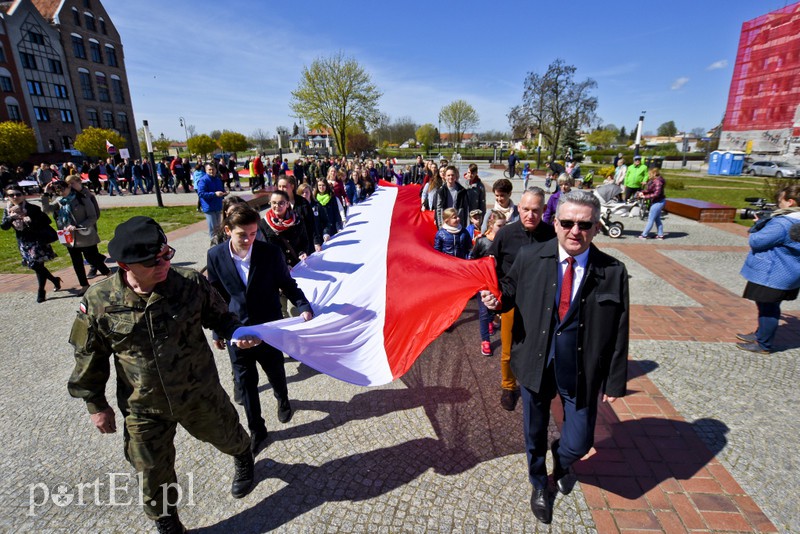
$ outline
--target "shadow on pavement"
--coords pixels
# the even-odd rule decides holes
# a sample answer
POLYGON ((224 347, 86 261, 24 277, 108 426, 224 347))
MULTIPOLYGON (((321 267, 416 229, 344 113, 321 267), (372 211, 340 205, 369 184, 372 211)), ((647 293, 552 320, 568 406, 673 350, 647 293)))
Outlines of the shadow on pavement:
POLYGON ((292 400, 294 409, 327 412, 327 417, 311 423, 269 432, 272 438, 278 440, 317 435, 353 420, 376 418, 395 411, 423 408, 436 434, 436 438, 413 439, 391 446, 337 458, 319 466, 277 463, 271 460, 263 460, 257 463, 257 479, 279 478, 287 485, 246 511, 196 532, 260 532, 272 530, 327 502, 367 500, 384 494, 409 483, 431 470, 440 475, 460 474, 483 462, 524 451, 519 414, 504 411, 499 407, 500 387, 499 359, 480 356, 477 321, 468 319, 478 313, 473 299, 464 314, 450 331, 443 333, 428 347, 402 379, 407 389, 376 389, 357 394, 349 402, 292 400))
POLYGON ((628 381, 650 373, 658 368, 659 364, 657 362, 649 360, 629 360, 628 365, 628 381))

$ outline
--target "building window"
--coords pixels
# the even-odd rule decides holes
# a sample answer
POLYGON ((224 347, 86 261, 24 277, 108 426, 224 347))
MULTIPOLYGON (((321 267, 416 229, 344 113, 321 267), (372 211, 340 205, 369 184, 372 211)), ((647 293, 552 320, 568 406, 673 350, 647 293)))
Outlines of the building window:
POLYGON ((73 51, 75 58, 86 59, 87 56, 85 46, 82 38, 78 36, 72 35, 72 39, 73 51))
POLYGON ((86 28, 91 31, 96 31, 95 19, 94 18, 91 14, 85 12, 85 16, 86 28))
POLYGON ((107 84, 107 80, 105 75, 100 73, 96 73, 96 81, 98 86, 98 90, 99 100, 102 102, 110 102, 110 98, 109 89, 107 84))
POLYGON ((34 110, 37 121, 42 122, 50 122, 49 112, 47 108, 39 107, 34 107, 34 110))
POLYGON ((65 85, 58 84, 54 84, 53 86, 54 90, 54 93, 56 97, 64 99, 68 98, 68 96, 67 89, 65 85))
POLYGON ((103 18, 100 18, 99 20, 101 32, 102 34, 107 35, 106 23, 105 22, 103 18))
POLYGON ((4 76, 0 76, 0 88, 5 92, 13 92, 13 85, 12 80, 10 77, 4 76))
POLYGON ((84 7, 88 9, 91 9, 91 5, 90 0, 84 0, 84 7))
POLYGON ((41 82, 37 81, 28 80, 27 83, 29 94, 34 95, 43 96, 44 94, 41 82))
POLYGON ((6 63, 7 61, 4 49, 1 43, 0 46, 0 63, 6 63))
POLYGON ((124 92, 122 87, 121 80, 116 78, 112 78, 112 88, 114 95, 114 101, 119 104, 125 104, 124 92))
POLYGON ((105 45, 106 56, 108 60, 108 65, 113 67, 117 67, 118 65, 117 59, 114 47, 109 45, 105 45))
POLYGON ((20 121, 22 120, 19 106, 14 104, 7 104, 7 109, 10 120, 16 121, 20 121))
POLYGON ((36 59, 36 57, 30 54, 24 52, 20 52, 21 61, 23 68, 34 70, 38 70, 36 59))
POLYGON ((104 128, 110 129, 114 129, 115 127, 113 113, 109 111, 103 111, 103 118, 104 128))
POLYGON ((103 63, 103 59, 101 49, 99 43, 90 40, 90 46, 91 58, 93 62, 99 63, 103 63))
POLYGON ((82 95, 85 100, 95 100, 91 79, 89 72, 79 72, 82 95))
POLYGON ((60 111, 61 119, 63 123, 72 123, 74 122, 73 118, 72 111, 68 109, 61 109, 60 111))
POLYGON ((77 9, 76 8, 72 8, 73 17, 73 21, 74 25, 80 27, 81 25, 81 18, 79 13, 77 9))
POLYGON ((62 64, 59 60, 53 59, 49 59, 48 62, 49 62, 50 72, 54 73, 55 74, 63 74, 63 68, 62 64))
POLYGON ((129 128, 127 116, 125 113, 118 113, 119 131, 127 137, 129 133, 129 128))
POLYGON ((44 45, 45 43, 44 36, 41 34, 33 31, 29 31, 28 34, 28 39, 31 43, 39 45, 44 45))
POLYGON ((94 111, 93 109, 89 109, 88 111, 87 109, 87 114, 89 125, 93 127, 100 127, 98 114, 95 109, 94 111))

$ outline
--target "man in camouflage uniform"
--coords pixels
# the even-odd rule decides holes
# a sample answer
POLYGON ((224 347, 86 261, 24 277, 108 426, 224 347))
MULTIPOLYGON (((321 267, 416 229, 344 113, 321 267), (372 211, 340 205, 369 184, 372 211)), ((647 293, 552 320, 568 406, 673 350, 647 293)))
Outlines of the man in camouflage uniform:
MULTIPOLYGON (((93 423, 102 434, 116 432, 115 416, 105 397, 105 386, 110 374, 109 358, 113 353, 117 379, 117 403, 124 417, 125 456, 137 471, 142 473, 142 490, 145 514, 156 522, 159 532, 185 532, 177 514, 177 477, 174 469, 175 453, 173 440, 179 423, 192 435, 235 457, 235 472, 231 491, 235 498, 243 497, 252 489, 254 481, 254 462, 248 434, 239 422, 237 413, 220 383, 212 352, 202 328, 213 329, 220 337, 228 339, 241 324, 218 293, 203 276, 194 270, 170 267, 170 261, 175 252, 159 225, 152 218, 137 216, 119 225, 108 247, 109 254, 120 265, 117 274, 91 287, 84 296, 70 335, 70 342, 75 348, 76 365, 68 384, 69 394, 85 401, 93 423)), ((255 347, 261 340, 248 338, 235 341, 239 348, 255 347)))

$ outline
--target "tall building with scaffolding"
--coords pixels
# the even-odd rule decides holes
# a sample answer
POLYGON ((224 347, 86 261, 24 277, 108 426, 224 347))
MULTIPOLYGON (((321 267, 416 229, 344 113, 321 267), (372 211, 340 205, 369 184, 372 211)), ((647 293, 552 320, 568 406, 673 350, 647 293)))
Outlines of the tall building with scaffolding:
POLYGON ((754 153, 788 157, 792 159, 800 158, 800 1, 743 23, 739 44, 720 141, 720 148, 724 150, 740 150, 754 153))

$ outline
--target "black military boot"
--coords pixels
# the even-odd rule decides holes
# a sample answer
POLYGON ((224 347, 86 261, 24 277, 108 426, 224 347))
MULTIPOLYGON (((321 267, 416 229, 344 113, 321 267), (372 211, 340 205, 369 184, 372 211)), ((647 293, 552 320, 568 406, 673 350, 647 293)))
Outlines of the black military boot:
POLYGON ((160 534, 182 534, 186 532, 186 529, 179 520, 177 512, 174 512, 173 514, 162 517, 155 520, 157 531, 160 534))
POLYGON ((231 489, 231 493, 234 498, 241 498, 247 495, 252 489, 254 485, 254 459, 252 451, 248 448, 247 452, 234 456, 235 467, 235 471, 231 489))

